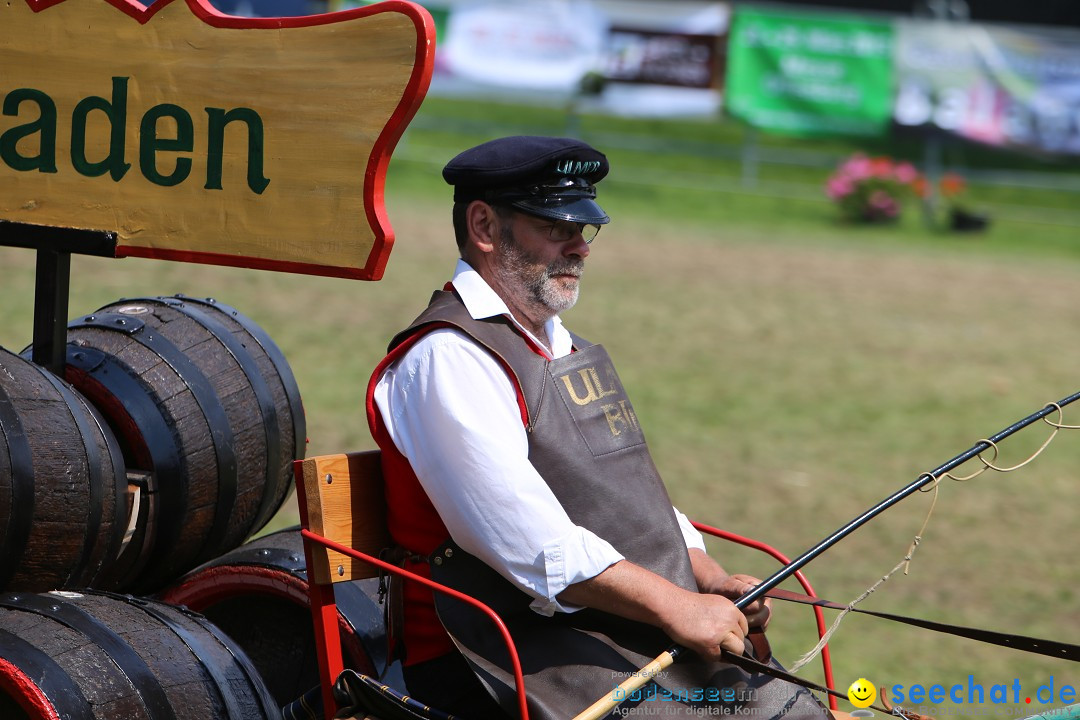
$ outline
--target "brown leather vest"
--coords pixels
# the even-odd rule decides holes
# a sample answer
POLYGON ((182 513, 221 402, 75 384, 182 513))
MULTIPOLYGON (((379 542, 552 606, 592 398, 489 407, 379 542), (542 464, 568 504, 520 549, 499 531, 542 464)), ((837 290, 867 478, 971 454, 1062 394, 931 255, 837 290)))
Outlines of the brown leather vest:
MULTIPOLYGON (((495 356, 515 379, 528 411, 529 458, 572 520, 608 541, 626 558, 689 590, 697 590, 688 554, 669 496, 652 460, 635 413, 605 349, 574 337, 576 353, 550 362, 531 349, 518 329, 504 316, 475 321, 452 291, 436 291, 427 310, 390 344, 391 350, 408 337, 436 326, 458 328, 495 356)), ((526 677, 531 718, 566 718, 576 715, 669 647, 672 641, 655 627, 589 609, 545 618, 528 608, 532 598, 450 541, 430 556, 433 579, 482 600, 500 614, 514 638, 526 677)), ((465 604, 436 592, 436 606, 440 619, 481 680, 508 711, 516 707, 513 676, 502 640, 485 615, 465 604)), ((655 693, 718 699, 711 705, 754 705, 777 693, 777 681, 766 691, 766 678, 756 681, 732 666, 691 660, 674 664, 657 678, 653 698, 645 703, 677 716, 684 705, 658 698, 655 693)), ((787 700, 779 696, 766 705, 781 705, 790 713, 787 700)), ((803 717, 821 717, 820 705, 813 703, 813 712, 803 717)), ((781 690, 781 695, 793 694, 793 685, 781 690)))

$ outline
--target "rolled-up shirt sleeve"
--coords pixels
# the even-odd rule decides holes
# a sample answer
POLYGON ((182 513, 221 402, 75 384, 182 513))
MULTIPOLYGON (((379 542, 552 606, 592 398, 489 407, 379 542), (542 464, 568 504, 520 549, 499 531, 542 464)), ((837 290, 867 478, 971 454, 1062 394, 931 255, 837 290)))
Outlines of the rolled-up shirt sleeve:
POLYGON ((428 333, 385 373, 376 386, 375 400, 394 444, 410 462, 420 482, 455 542, 535 599, 530 606, 543 615, 580 609, 560 604, 556 598, 568 585, 593 577, 623 558, 608 542, 573 522, 528 459, 528 441, 517 401, 517 390, 504 370, 490 354, 456 330, 444 329, 428 333))
POLYGON ((701 533, 694 527, 689 519, 681 512, 676 508, 675 513, 679 526, 688 549, 698 549, 706 552, 704 539, 701 533))

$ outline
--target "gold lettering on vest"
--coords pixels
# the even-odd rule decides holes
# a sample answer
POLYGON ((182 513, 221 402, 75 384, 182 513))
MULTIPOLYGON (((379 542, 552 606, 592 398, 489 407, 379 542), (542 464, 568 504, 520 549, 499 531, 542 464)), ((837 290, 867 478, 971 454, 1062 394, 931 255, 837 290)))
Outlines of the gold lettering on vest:
POLYGON ((610 382, 610 388, 605 390, 602 385, 598 372, 594 367, 587 369, 598 392, 598 399, 600 399, 617 393, 618 391, 615 381, 614 372, 612 367, 608 365, 608 379, 610 382))
POLYGON ((637 430, 638 428, 638 422, 634 413, 632 407, 628 406, 626 400, 621 400, 617 403, 612 403, 601 406, 610 429, 613 436, 619 436, 622 431, 622 426, 637 430))
POLYGON ((585 392, 584 396, 579 395, 569 374, 560 376, 573 402, 579 406, 583 406, 617 392, 614 382, 608 390, 603 387, 598 373, 595 368, 591 367, 576 371, 583 384, 585 392))

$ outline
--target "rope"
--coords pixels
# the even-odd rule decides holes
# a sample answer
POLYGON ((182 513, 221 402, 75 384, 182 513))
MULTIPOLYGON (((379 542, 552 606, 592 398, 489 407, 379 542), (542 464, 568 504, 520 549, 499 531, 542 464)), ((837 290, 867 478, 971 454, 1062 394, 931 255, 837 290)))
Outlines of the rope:
POLYGON ((796 661, 788 671, 795 673, 818 655, 839 628, 841 622, 852 609, 872 594, 893 575, 901 569, 908 575, 910 562, 921 540, 937 502, 938 494, 938 487, 935 483, 933 500, 918 534, 913 539, 903 559, 891 570, 883 576, 847 605, 837 616, 826 632, 815 646, 796 661))
POLYGON ((958 482, 963 482, 973 479, 988 470, 1005 473, 1014 471, 1027 465, 1042 453, 1062 429, 1080 430, 1080 425, 1064 425, 1063 411, 1058 403, 1048 403, 1044 408, 1054 408, 1057 412, 1057 422, 1041 418, 1054 429, 1040 447, 1025 460, 1010 467, 1000 467, 994 464, 999 456, 998 445, 989 439, 981 439, 978 444, 986 444, 993 452, 993 456, 989 461, 982 456, 984 449, 975 456, 984 466, 969 475, 959 477, 947 471, 937 478, 927 472, 922 477, 927 477, 933 482, 919 491, 928 492, 932 490, 934 494, 930 507, 919 531, 914 537, 903 559, 891 570, 883 576, 841 610, 819 642, 792 665, 788 672, 795 673, 819 654, 838 629, 842 621, 853 608, 872 594, 893 575, 902 568, 904 575, 908 574, 911 560, 924 534, 937 502, 941 478, 945 477, 958 482))
POLYGON ((1043 452, 1055 438, 1061 429, 1080 429, 1080 425, 1068 425, 1063 423, 1063 411, 1059 404, 1054 402, 1046 404, 1043 409, 1053 408, 1057 411, 1058 419, 1056 423, 1043 416, 1042 420, 1054 429, 1038 449, 1024 461, 1010 467, 999 467, 993 464, 998 459, 999 451, 996 443, 988 439, 981 439, 978 444, 986 444, 994 453, 993 458, 989 461, 982 457, 982 451, 975 456, 984 466, 971 474, 963 477, 959 477, 947 472, 941 475, 960 482, 969 480, 980 475, 987 470, 992 470, 1004 473, 1013 471, 1023 467, 1031 462, 1043 452))

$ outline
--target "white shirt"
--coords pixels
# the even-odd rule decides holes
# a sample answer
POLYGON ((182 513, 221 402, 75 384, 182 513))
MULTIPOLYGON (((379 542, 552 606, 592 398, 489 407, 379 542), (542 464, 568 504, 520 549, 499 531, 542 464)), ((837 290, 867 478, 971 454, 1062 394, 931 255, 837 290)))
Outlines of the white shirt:
MULTIPOLYGON (((418 479, 455 542, 535 599, 530 607, 543 615, 578 610, 576 606, 560 604, 555 597, 569 585, 593 577, 623 558, 608 542, 573 522, 528 459, 528 440, 518 403, 516 387, 500 364, 484 349, 458 330, 443 328, 424 335, 399 360, 387 368, 375 387, 374 399, 394 445, 408 459, 418 479)), ((474 320, 503 314, 513 320, 505 303, 468 264, 459 259, 452 283, 474 320)), ((557 316, 544 325, 553 359, 571 353, 573 340, 557 316)), ((704 550, 704 541, 682 513, 676 512, 687 546, 704 550)))

